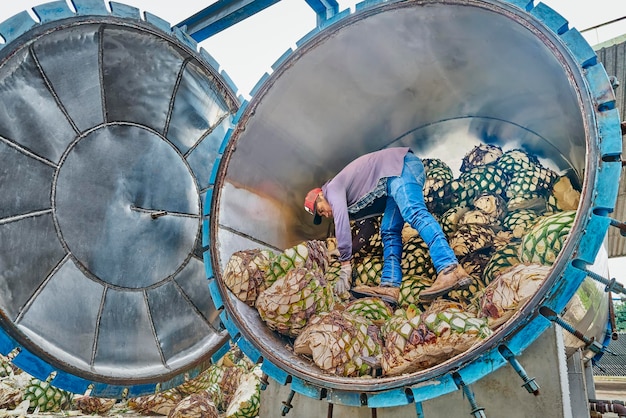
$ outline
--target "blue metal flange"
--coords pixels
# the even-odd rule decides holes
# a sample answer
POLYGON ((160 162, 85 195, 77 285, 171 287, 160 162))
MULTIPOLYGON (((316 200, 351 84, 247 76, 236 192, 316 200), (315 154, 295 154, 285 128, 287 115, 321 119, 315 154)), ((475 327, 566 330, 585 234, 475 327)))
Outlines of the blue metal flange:
POLYGON ((303 395, 320 401, 323 397, 323 388, 317 386, 298 378, 292 377, 291 384, 291 388, 296 392, 303 395))
POLYGON ((323 30, 324 28, 334 24, 335 23, 340 21, 351 14, 351 13, 350 9, 345 9, 340 12, 334 15, 328 19, 320 21, 318 27, 323 30))
MULTIPOLYGON (((171 29, 173 33, 180 42, 186 45, 190 48, 196 51, 198 47, 198 43, 191 37, 185 32, 177 27, 174 27, 171 29)), ((231 89, 236 92, 235 88, 231 89)))
POLYGON ((28 13, 24 11, 0 23, 0 34, 6 42, 0 46, 2 48, 6 47, 6 45, 10 43, 28 31, 36 25, 36 23, 28 13))
POLYGON ((291 376, 284 370, 278 366, 267 360, 264 360, 261 367, 262 371, 278 383, 282 385, 286 385, 291 380, 291 376))
POLYGON ((418 403, 444 395, 459 390, 451 374, 445 374, 429 380, 418 385, 412 386, 409 388, 412 392, 414 402, 418 403))
POLYGON ((543 3, 539 3, 538 5, 530 10, 530 13, 541 21, 557 35, 561 35, 568 30, 568 21, 556 12, 551 8, 543 3))
MULTIPOLYGON (((516 319, 516 323, 507 328, 506 337, 501 341, 488 341, 475 358, 464 361, 454 373, 448 372, 418 381, 406 387, 368 392, 337 388, 330 384, 326 391, 326 398, 329 402, 353 406, 366 405, 373 408, 399 406, 414 402, 419 416, 422 402, 458 390, 509 364, 524 378, 525 373, 515 358, 538 339, 551 325, 550 320, 539 314, 540 305, 561 313, 588 274, 573 263, 574 259, 589 265, 595 261, 610 223, 607 215, 615 205, 621 164, 610 157, 621 154, 622 144, 619 134, 619 118, 615 110, 615 98, 608 76, 592 49, 576 29, 570 28, 567 20, 542 2, 535 6, 532 0, 513 0, 505 1, 487 0, 490 10, 500 8, 523 19, 558 50, 582 91, 583 102, 593 104, 584 111, 589 114, 589 122, 594 133, 587 155, 598 160, 589 166, 598 166, 590 176, 589 188, 594 190, 579 210, 575 224, 576 232, 574 237, 568 240, 554 268, 559 271, 516 319)), ((316 43, 321 37, 338 29, 349 19, 356 20, 359 15, 368 16, 404 1, 377 1, 367 0, 356 5, 354 14, 346 10, 323 22, 296 42, 297 50, 289 49, 277 59, 272 68, 273 73, 264 75, 251 91, 252 101, 264 95, 284 68, 292 66, 300 50, 315 44, 315 48, 324 48, 316 43)), ((263 365, 264 372, 284 386, 291 381, 293 391, 315 398, 321 396, 321 383, 291 374, 278 364, 274 364, 265 359, 263 365)), ((242 107, 236 118, 237 128, 242 128, 253 109, 247 105, 242 107)), ((533 394, 539 387, 527 376, 523 386, 533 394)), ((239 335, 243 329, 237 329, 237 318, 230 318, 232 332, 239 335)), ((478 406, 474 405, 477 416, 485 413, 478 406)), ((220 292, 220 284, 215 284, 213 292, 220 292)), ((253 344, 253 339, 244 338, 245 344, 253 344)), ((255 356, 262 353, 261 347, 253 351, 255 356)), ((472 5, 482 5, 478 0, 472 5)))
POLYGON ((110 2, 111 11, 112 15, 122 18, 124 18, 140 20, 141 18, 140 10, 136 7, 116 2, 110 2))
MULTIPOLYGON (((314 28, 297 41, 296 42, 296 46, 299 48, 305 43, 315 36, 320 33, 320 29, 321 28, 318 27, 314 28)), ((284 61, 285 56, 284 55, 281 57, 281 61, 284 61)))
POLYGON ((105 16, 109 14, 109 13, 104 2, 100 0, 71 0, 72 3, 78 15, 100 15, 105 16))
MULTIPOLYGON (((272 70, 275 70, 293 53, 293 49, 289 48, 271 65, 272 70)), ((257 82, 257 86, 258 84, 260 82, 257 82)))
POLYGON ((40 21, 42 23, 52 22, 53 21, 73 17, 74 13, 70 10, 66 2, 62 0, 47 3, 33 7, 33 11, 40 21))
POLYGON ((251 96, 255 96, 258 92, 261 87, 264 86, 265 83, 270 76, 268 73, 265 73, 255 85, 251 90, 250 94, 251 96))
POLYGON ((532 10, 533 8, 533 0, 503 0, 521 9, 522 10, 527 12, 532 10))
POLYGON ((575 58, 583 69, 593 66, 597 64, 597 57, 595 52, 591 46, 585 40, 578 30, 574 29, 570 29, 570 30, 560 35, 562 40, 568 47, 575 58))
POLYGON ((410 404, 415 402, 414 401, 412 394, 409 396, 404 388, 396 389, 380 392, 371 393, 367 394, 367 406, 371 408, 383 408, 391 406, 401 406, 410 404))

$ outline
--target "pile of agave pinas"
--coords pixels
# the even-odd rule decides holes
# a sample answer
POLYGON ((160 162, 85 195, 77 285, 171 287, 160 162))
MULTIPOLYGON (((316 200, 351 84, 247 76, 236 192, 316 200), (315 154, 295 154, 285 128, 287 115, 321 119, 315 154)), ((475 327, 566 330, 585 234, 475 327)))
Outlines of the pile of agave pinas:
MULTIPOLYGON (((333 257, 336 253, 334 239, 305 241, 278 253, 265 248, 245 249, 231 255, 221 279, 235 297, 257 310, 260 317, 269 328, 289 340, 295 352, 308 358, 326 373, 347 377, 391 376, 423 370, 450 359, 486 339, 515 313, 537 290, 549 272, 573 225, 580 196, 569 179, 546 167, 534 156, 520 149, 504 151, 498 146, 482 144, 473 148, 464 158, 456 178, 448 165, 440 159, 424 159, 426 178, 424 196, 429 210, 439 222, 461 264, 474 280, 468 290, 453 292, 427 305, 419 304, 419 293, 432 284, 436 275, 426 244, 407 223, 403 231, 403 277, 398 305, 393 308, 378 298, 353 299, 349 294, 336 295, 332 287, 338 278, 340 263, 333 257)), ((380 216, 352 222, 353 246, 353 285, 379 285, 382 268, 382 244, 379 231, 380 216)))

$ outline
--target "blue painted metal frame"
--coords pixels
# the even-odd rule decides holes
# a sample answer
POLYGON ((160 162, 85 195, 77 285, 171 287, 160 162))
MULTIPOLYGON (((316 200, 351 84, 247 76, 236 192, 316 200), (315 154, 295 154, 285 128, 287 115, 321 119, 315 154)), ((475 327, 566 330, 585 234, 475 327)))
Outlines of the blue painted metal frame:
MULTIPOLYGON (((199 42, 203 41, 216 34, 279 2, 281 0, 219 0, 202 10, 182 21, 175 26, 179 28, 183 28, 192 38, 199 42)), ((305 0, 317 15, 318 25, 337 14, 338 8, 338 2, 335 0, 305 0)))
MULTIPOLYGON (((583 264, 592 263, 602 243, 599 237, 603 237, 610 223, 607 216, 613 209, 617 196, 617 186, 621 171, 621 162, 610 158, 621 154, 622 147, 618 114, 615 110, 615 102, 606 73, 589 46, 575 29, 568 29, 568 22, 551 9, 540 3, 535 7, 532 0, 501 0, 533 16, 566 45, 587 81, 590 95, 597 103, 595 119, 600 138, 600 160, 596 176, 590 212, 578 215, 585 218, 586 229, 595 232, 584 235, 574 254, 583 264)), ((256 13, 280 0, 220 1, 172 28, 165 22, 153 15, 145 14, 146 22, 167 31, 190 47, 195 47, 197 42, 256 13), (193 17, 198 31, 189 32, 193 17), (219 17, 219 10, 230 12, 219 17), (213 27, 206 24, 212 20, 213 27)), ((43 380, 56 371, 53 385, 77 393, 84 392, 88 386, 94 384, 92 395, 106 397, 119 397, 126 391, 132 396, 156 391, 157 384, 142 384, 128 387, 91 382, 56 368, 22 346, 5 331, 0 329, 0 352, 6 354, 19 349, 13 363, 43 380)), ((451 375, 447 374, 409 388, 368 394, 366 403, 371 407, 387 407, 415 402, 417 414, 421 415, 421 402, 460 389, 451 375)), ((72 12, 64 1, 55 1, 33 8, 38 18, 45 23, 78 15, 109 14, 101 0, 73 0, 77 13, 72 12)), ((211 262, 209 230, 213 189, 218 173, 217 168, 221 159, 220 154, 216 159, 206 197, 203 216, 203 239, 205 267, 208 284, 215 305, 219 308, 224 307, 211 262)), ((562 276, 547 296, 544 304, 557 312, 561 312, 587 274, 570 260, 564 269, 562 276)), ((465 384, 470 384, 508 363, 496 347, 455 372, 465 384)), ((513 355, 519 355, 550 326, 550 321, 542 316, 535 316, 505 342, 513 355)), ((349 9, 337 14, 336 0, 306 0, 323 22, 297 42, 298 48, 321 31, 350 15, 349 9)), ((321 400, 323 388, 289 375, 286 371, 265 360, 261 369, 281 385, 291 384, 294 391, 321 400)), ((0 48, 39 24, 24 12, 0 23, 0 33, 6 41, 0 48)), ((256 359, 261 358, 258 349, 241 335, 226 311, 220 315, 234 342, 248 355, 256 359)), ((330 402, 358 406, 362 404, 361 393, 329 389, 325 395, 330 402)), ((139 18, 138 9, 111 2, 112 15, 125 18, 139 18)), ((356 5, 356 12, 383 4, 383 0, 366 0, 356 5)), ((160 385, 165 388, 174 386, 181 381, 179 375, 160 385)), ((211 357, 216 362, 228 349, 227 343, 211 357)), ((288 50, 272 68, 277 69, 294 51, 288 50)), ((201 51, 207 62, 218 71, 217 63, 205 51, 201 51)), ((246 102, 232 120, 235 125, 246 109, 246 102)), ((224 138, 220 152, 224 151, 230 139, 231 131, 224 138)), ((270 76, 266 74, 252 91, 257 91, 270 76)), ((221 72, 222 77, 233 85, 226 73, 221 72)))
MULTIPOLYGON (((587 275, 585 271, 573 264, 593 264, 610 223, 609 214, 615 205, 622 163, 611 156, 621 155, 622 145, 619 116, 615 109, 615 99, 610 82, 602 64, 598 62, 595 53, 576 29, 570 29, 568 21, 542 2, 535 6, 533 0, 499 0, 523 11, 534 18, 566 46, 573 60, 579 66, 578 70, 588 84, 587 92, 596 105, 594 116, 599 139, 599 163, 593 186, 597 193, 590 193, 592 201, 588 213, 579 213, 577 217, 583 219, 583 230, 592 231, 584 234, 572 253, 576 260, 567 260, 561 275, 547 293, 542 304, 561 313, 587 275)), ((329 402, 353 406, 362 405, 364 394, 370 408, 399 406, 415 402, 417 416, 423 416, 421 402, 461 389, 452 375, 448 373, 411 387, 365 394, 328 388, 326 398, 329 402)), ((497 345, 454 372, 456 377, 466 385, 471 384, 510 362, 500 351, 497 345)), ((509 357, 519 355, 551 326, 551 321, 538 314, 524 323, 504 340, 509 357)), ((292 381, 292 390, 319 399, 317 387, 288 374, 285 370, 265 361, 262 368, 265 373, 283 386, 292 381)), ((338 13, 334 13, 296 43, 298 48, 327 28, 351 14, 348 9, 338 13)), ((355 12, 384 4, 386 0, 365 0, 355 6, 355 12)), ((274 71, 291 57, 294 51, 289 48, 272 67, 274 71)), ((266 73, 252 89, 251 95, 257 94, 271 76, 266 73)), ((221 299, 218 285, 212 288, 212 297, 221 299)), ((248 103, 244 103, 238 112, 237 121, 240 115, 245 114, 248 103)), ((234 330, 240 338, 239 330, 234 330)))
POLYGON ((175 25, 180 28, 185 28, 186 32, 198 42, 205 40, 217 33, 255 14, 276 3, 281 0, 218 0, 218 1, 175 25))

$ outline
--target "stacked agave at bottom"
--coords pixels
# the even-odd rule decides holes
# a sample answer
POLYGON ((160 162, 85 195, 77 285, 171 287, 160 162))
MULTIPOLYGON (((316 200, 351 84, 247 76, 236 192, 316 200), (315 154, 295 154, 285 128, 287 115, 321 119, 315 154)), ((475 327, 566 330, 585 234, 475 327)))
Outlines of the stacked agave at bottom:
POLYGON ((206 370, 194 377, 186 376, 184 383, 174 388, 150 395, 126 399, 107 399, 89 396, 89 394, 73 394, 54 387, 48 382, 37 379, 11 365, 10 359, 0 355, 0 363, 3 373, 0 373, 0 411, 7 411, 6 416, 25 416, 29 414, 59 416, 83 414, 94 416, 135 416, 141 415, 154 416, 161 415, 170 418, 255 418, 259 415, 261 390, 261 375, 260 366, 252 364, 237 347, 232 347, 225 355, 206 370))
MULTIPOLYGON (((424 194, 428 208, 439 222, 460 262, 473 279, 470 289, 452 292, 427 305, 420 303, 419 294, 433 283, 436 274, 427 246, 408 224, 403 230, 402 282, 398 304, 394 309, 379 298, 353 299, 349 293, 336 295, 332 286, 338 279, 340 264, 336 259, 335 238, 302 242, 279 253, 266 249, 247 249, 231 254, 221 279, 236 298, 256 309, 267 326, 292 344, 294 352, 308 359, 324 373, 358 379, 418 372, 446 361, 480 343, 512 317, 531 298, 547 276, 566 240, 575 218, 580 195, 569 179, 543 166, 538 159, 519 149, 506 151, 491 145, 480 145, 471 150, 464 159, 458 177, 454 178, 452 169, 440 159, 425 159, 426 180, 424 194)), ((164 415, 172 418, 183 417, 249 418, 258 416, 262 389, 260 367, 251 363, 236 346, 232 348, 223 358, 195 377, 190 376, 181 386, 151 395, 130 399, 104 399, 62 391, 17 369, 5 358, 0 358, 0 407, 16 415, 77 411, 104 416, 164 415)), ((383 261, 379 216, 352 222, 353 244, 353 285, 379 285, 383 261)))
MULTIPOLYGON (((441 159, 423 159, 426 175, 424 195, 429 210, 438 221, 458 259, 473 280, 470 289, 452 292, 428 304, 420 303, 419 294, 433 283, 436 273, 427 246, 416 231, 407 224, 402 231, 403 249, 402 263, 403 277, 398 304, 393 308, 378 298, 354 299, 349 293, 335 294, 332 286, 338 279, 340 263, 336 259, 336 241, 330 236, 324 241, 305 241, 280 253, 265 249, 250 249, 234 253, 226 265, 222 280, 237 298, 256 309, 267 326, 292 344, 294 352, 306 357, 325 373, 343 377, 366 378, 412 373, 429 368, 446 361, 488 338, 532 297, 547 276, 573 225, 580 196, 570 179, 546 167, 534 156, 520 149, 504 151, 498 146, 482 144, 467 152, 455 179, 452 169, 441 159)), ((379 285, 384 261, 380 233, 381 216, 352 222, 353 248, 353 285, 379 285)))

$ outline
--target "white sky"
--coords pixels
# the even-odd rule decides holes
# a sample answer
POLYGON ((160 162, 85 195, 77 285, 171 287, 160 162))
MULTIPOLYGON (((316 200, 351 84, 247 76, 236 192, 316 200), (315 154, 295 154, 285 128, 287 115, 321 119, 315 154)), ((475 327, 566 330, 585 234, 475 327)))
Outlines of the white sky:
MULTIPOLYGON (((248 19, 208 39, 201 44, 220 64, 222 69, 226 71, 239 89, 239 93, 246 97, 265 72, 271 72, 271 66, 288 48, 295 48, 295 42, 316 26, 316 15, 304 0, 281 0, 276 4, 248 19)), ((626 16, 626 0, 544 0, 543 2, 552 8, 569 21, 570 26, 582 30, 626 16)), ((213 1, 190 0, 119 0, 119 2, 134 6, 154 14, 174 25, 208 6, 213 1)), ((596 30, 584 33, 585 38, 593 45, 626 33, 626 20, 596 30)), ((28 0, 6 1, 0 7, 0 21, 49 0, 28 0)), ((616 277, 621 283, 626 283, 626 258, 609 260, 609 266, 612 277, 616 277)), ((356 1, 339 0, 340 9, 353 8, 356 1)))
MULTIPOLYGON (((295 42, 315 27, 316 15, 304 0, 281 0, 276 4, 231 28, 219 33, 201 44, 220 64, 239 88, 241 94, 247 97, 249 92, 265 72, 271 72, 271 65, 289 48, 295 48, 295 42)), ((582 30, 626 15, 626 0, 544 0, 543 2, 555 10, 569 21, 570 26, 582 30)), ((174 25, 204 8, 213 2, 200 0, 119 0, 119 2, 137 7, 143 11, 148 11, 166 20, 174 25)), ((30 0, 6 1, 0 7, 0 21, 49 0, 30 0)), ((592 44, 626 33, 626 19, 622 22, 599 30, 586 33, 586 38, 592 44)), ((340 10, 353 7, 357 0, 340 0, 340 10)))

